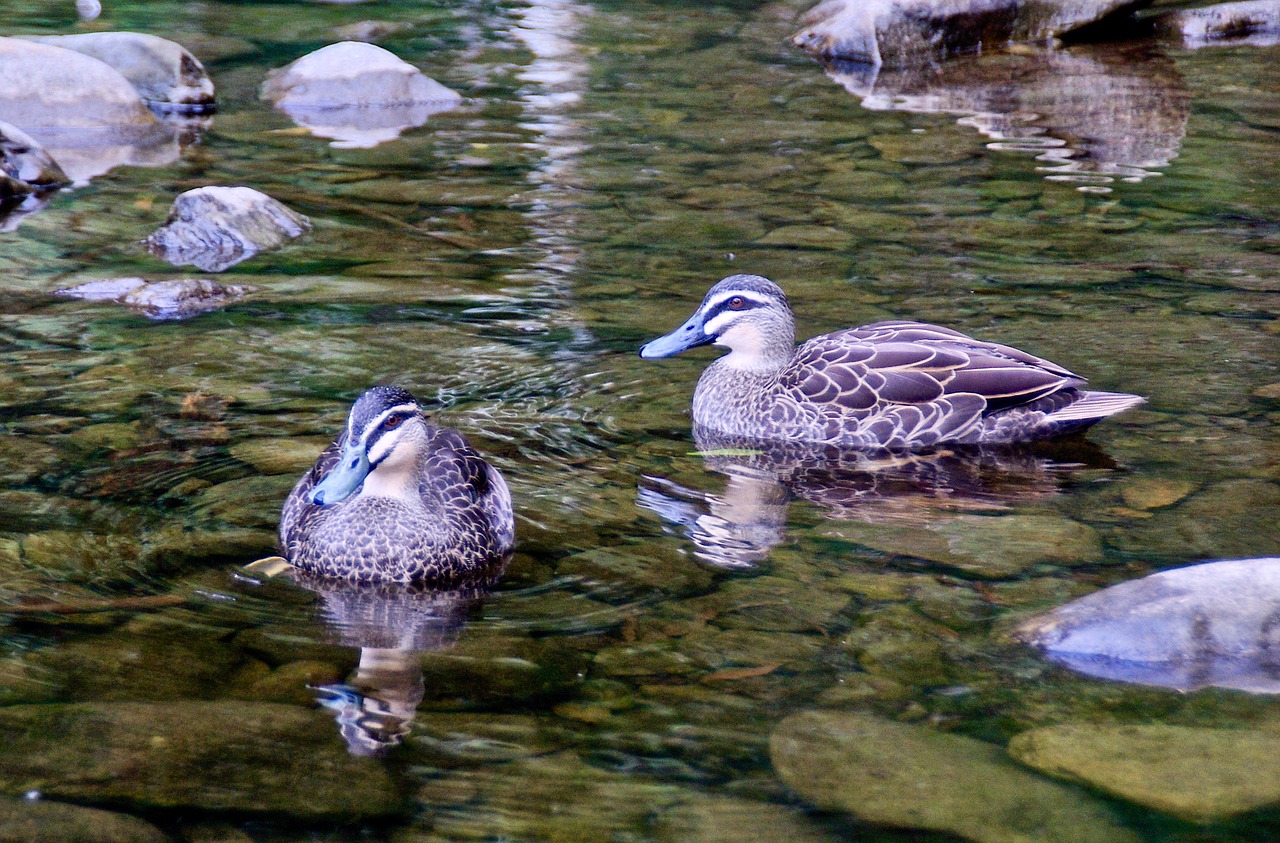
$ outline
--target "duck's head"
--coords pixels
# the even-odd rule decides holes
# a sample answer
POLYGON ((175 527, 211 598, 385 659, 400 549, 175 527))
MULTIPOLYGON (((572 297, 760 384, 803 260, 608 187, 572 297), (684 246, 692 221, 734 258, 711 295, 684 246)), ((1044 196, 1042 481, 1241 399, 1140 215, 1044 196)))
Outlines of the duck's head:
POLYGON ((406 478, 416 464, 422 446, 428 439, 427 423, 421 407, 413 396, 404 389, 390 386, 377 386, 368 390, 357 399, 348 416, 345 438, 338 461, 330 471, 310 492, 309 501, 320 506, 336 504, 347 498, 367 480, 381 480, 380 486, 395 489, 397 478, 406 478))
POLYGON ((794 318, 786 295, 778 285, 759 275, 734 275, 722 279, 709 290, 696 312, 676 330, 643 346, 639 356, 649 359, 670 357, 692 348, 712 343, 730 348, 731 353, 725 361, 746 368, 756 368, 789 358, 795 343, 794 318))

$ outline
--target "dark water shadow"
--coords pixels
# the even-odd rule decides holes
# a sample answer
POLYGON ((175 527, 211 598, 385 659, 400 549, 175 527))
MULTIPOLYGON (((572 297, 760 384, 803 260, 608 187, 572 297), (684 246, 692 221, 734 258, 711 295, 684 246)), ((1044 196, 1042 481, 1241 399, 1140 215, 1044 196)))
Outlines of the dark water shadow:
POLYGON ((972 127, 991 140, 987 148, 1033 153, 1047 179, 1074 183, 1087 192, 1110 192, 1113 182, 1137 182, 1160 172, 1176 158, 1186 127, 1192 96, 1172 61, 1152 42, 1127 42, 1004 54, 998 53, 959 57, 941 65, 907 69, 888 70, 847 62, 828 62, 827 75, 855 95, 866 109, 959 115, 958 124, 972 127))
POLYGON ((698 558, 720 568, 747 568, 760 564, 785 537, 789 504, 797 499, 814 504, 825 517, 838 520, 923 525, 959 511, 993 511, 1057 494, 1071 472, 1080 468, 1115 468, 1110 459, 1093 444, 1078 438, 1038 448, 965 448, 941 449, 925 453, 877 454, 795 443, 766 444, 721 437, 695 427, 695 442, 709 470, 727 476, 725 487, 720 493, 698 491, 661 477, 646 475, 638 487, 637 502, 689 537, 698 558))

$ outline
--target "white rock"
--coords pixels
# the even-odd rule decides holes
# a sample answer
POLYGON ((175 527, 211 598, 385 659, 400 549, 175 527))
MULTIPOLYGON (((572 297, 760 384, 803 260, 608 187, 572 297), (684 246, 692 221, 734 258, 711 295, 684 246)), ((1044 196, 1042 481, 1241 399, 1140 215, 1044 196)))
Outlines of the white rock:
POLYGON ((95 280, 57 291, 55 295, 89 301, 116 301, 141 314, 157 320, 187 318, 210 310, 217 309, 244 298, 253 288, 240 285, 223 285, 208 279, 183 279, 165 280, 149 283, 138 277, 95 280))
POLYGON ((68 178, 61 168, 36 140, 17 127, 4 121, 0 121, 0 173, 34 187, 46 188, 68 183, 68 178))
POLYGON ((431 115, 454 107, 462 101, 460 95, 428 77, 419 70, 383 48, 359 41, 344 41, 315 51, 272 73, 262 87, 261 96, 318 136, 335 139, 337 147, 369 147, 394 138, 406 129, 423 124, 431 115))
POLYGON ((131 32, 101 32, 61 36, 34 36, 23 39, 75 51, 97 59, 113 67, 132 84, 141 98, 154 107, 192 113, 211 111, 214 105, 214 86, 201 62, 180 44, 153 35, 131 32))

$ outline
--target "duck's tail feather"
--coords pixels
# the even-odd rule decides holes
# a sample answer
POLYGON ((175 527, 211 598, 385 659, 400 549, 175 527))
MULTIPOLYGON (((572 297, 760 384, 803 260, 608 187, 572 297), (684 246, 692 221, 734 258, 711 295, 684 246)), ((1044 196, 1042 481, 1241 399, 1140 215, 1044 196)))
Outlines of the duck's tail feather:
POLYGON ((1085 430, 1100 420, 1125 411, 1145 402, 1145 398, 1137 395, 1096 391, 1083 391, 1079 399, 1065 407, 1050 412, 1039 423, 1038 428, 1046 434, 1052 436, 1060 436, 1085 430))

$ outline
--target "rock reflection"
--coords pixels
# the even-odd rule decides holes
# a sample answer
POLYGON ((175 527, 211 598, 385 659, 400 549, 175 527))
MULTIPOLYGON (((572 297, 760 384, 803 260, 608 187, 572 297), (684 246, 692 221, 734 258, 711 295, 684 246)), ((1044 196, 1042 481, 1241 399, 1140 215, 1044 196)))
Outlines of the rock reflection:
POLYGON ((471 612, 477 608, 502 573, 507 560, 499 560, 485 575, 449 587, 353 586, 295 571, 294 580, 319 596, 321 613, 335 639, 342 645, 361 648, 358 666, 347 682, 316 687, 318 701, 335 715, 342 736, 353 756, 377 756, 400 744, 409 731, 425 689, 420 653, 448 649, 456 642, 471 612))
MULTIPOLYGON (((1056 494, 1067 472, 1081 464, 1055 461, 1038 450, 965 448, 918 454, 874 455, 800 443, 771 446, 722 438, 695 427, 695 441, 709 468, 728 477, 723 493, 701 492, 660 477, 646 476, 639 487, 637 504, 654 512, 689 537, 699 558, 720 568, 747 568, 762 562, 785 537, 789 503, 796 498, 815 504, 827 518, 874 523, 922 524, 957 511, 1000 510, 1012 504, 1056 494)), ((1095 450, 1071 454, 1096 466, 1106 459, 1095 450)))
POLYGON ((1116 585, 1072 602, 1023 624, 1016 633, 1019 639, 1043 651, 1049 659, 1081 674, 1109 680, 1167 687, 1186 692, 1206 687, 1220 687, 1267 694, 1280 693, 1280 558, 1260 558, 1207 563, 1166 571, 1116 585))
POLYGON ((1153 45, 1082 45, 1070 49, 960 57, 940 66, 888 71, 865 65, 836 62, 827 64, 827 75, 857 97, 867 109, 963 115, 958 123, 972 127, 993 140, 987 148, 1035 153, 1048 179, 1076 183, 1082 191, 1109 192, 1114 181, 1135 182, 1156 174, 1177 156, 1188 118, 1191 95, 1172 62, 1153 45))

